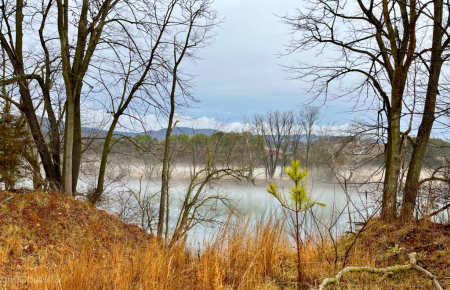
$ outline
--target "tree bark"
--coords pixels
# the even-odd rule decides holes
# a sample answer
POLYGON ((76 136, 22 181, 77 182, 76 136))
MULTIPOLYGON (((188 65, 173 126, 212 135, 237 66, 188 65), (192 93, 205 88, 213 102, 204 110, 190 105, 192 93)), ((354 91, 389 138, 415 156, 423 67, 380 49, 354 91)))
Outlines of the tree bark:
POLYGON ((385 154, 386 160, 386 171, 382 201, 382 207, 381 218, 387 222, 391 222, 395 220, 397 216, 397 196, 401 164, 401 149, 402 142, 400 128, 403 95, 406 81, 408 67, 399 67, 394 71, 394 75, 392 85, 391 106, 387 113, 388 117, 388 137, 385 154))
POLYGON ((171 94, 171 108, 170 112, 168 125, 166 133, 164 152, 162 174, 161 196, 160 203, 158 220, 157 231, 157 239, 162 242, 162 237, 165 217, 166 203, 166 199, 168 194, 169 174, 169 164, 170 160, 169 156, 170 152, 170 136, 172 131, 172 127, 174 115, 175 108, 174 99, 174 94, 171 94))
POLYGON ((72 157, 73 161, 72 178, 72 192, 75 193, 77 188, 77 185, 79 174, 81 164, 82 146, 81 123, 81 113, 80 104, 81 100, 80 95, 81 91, 76 93, 74 105, 74 137, 72 157))
POLYGON ((110 153, 111 147, 111 142, 115 128, 118 122, 119 118, 120 117, 114 117, 112 124, 109 129, 106 137, 105 140, 102 152, 102 157, 100 165, 99 174, 97 183, 97 187, 94 192, 92 196, 90 197, 89 202, 93 204, 96 204, 100 198, 103 192, 104 188, 104 180, 106 169, 107 162, 109 153, 110 153))
POLYGON ((431 59, 426 96, 422 120, 418 130, 417 137, 413 145, 413 151, 406 179, 401 214, 401 219, 405 222, 412 220, 414 216, 414 211, 418 194, 420 174, 422 169, 424 157, 426 152, 435 117, 436 100, 438 92, 438 86, 442 65, 442 54, 443 50, 442 45, 443 31, 441 27, 442 17, 443 2, 439 0, 434 0, 434 17, 433 42, 431 52, 431 59))
POLYGON ((20 109, 25 115, 29 124, 31 133, 35 142, 37 150, 38 150, 46 176, 49 182, 50 189, 60 191, 60 180, 57 175, 54 168, 51 156, 42 133, 34 108, 29 90, 28 89, 28 85, 26 81, 24 81, 19 83, 19 91, 21 95, 22 104, 20 109))

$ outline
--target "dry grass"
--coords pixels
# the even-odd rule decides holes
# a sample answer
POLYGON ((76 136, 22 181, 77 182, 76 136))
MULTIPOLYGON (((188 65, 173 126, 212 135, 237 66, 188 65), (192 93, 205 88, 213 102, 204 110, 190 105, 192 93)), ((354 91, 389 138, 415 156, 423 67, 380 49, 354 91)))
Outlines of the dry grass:
MULTIPOLYGON (((161 246, 151 236, 137 227, 129 225, 106 213, 79 201, 69 198, 41 193, 17 194, 15 199, 0 208, 0 242, 1 246, 0 277, 9 282, 8 289, 34 288, 39 289, 278 289, 276 278, 287 279, 294 278, 290 260, 291 252, 288 239, 282 230, 282 222, 276 219, 261 220, 255 225, 254 220, 248 217, 234 222, 229 222, 220 230, 222 234, 204 243, 202 253, 188 250, 182 243, 170 249, 161 246), (28 283, 11 283, 11 281, 24 282, 28 283)), ((11 194, 2 193, 0 200, 11 194)))
MULTIPOLYGON (((395 265, 408 264, 408 253, 415 252, 419 254, 418 265, 440 278, 439 282, 444 289, 450 289, 450 226, 434 224, 430 222, 414 222, 407 224, 385 224, 375 219, 368 225, 366 230, 360 235, 349 253, 347 265, 378 267, 385 267, 395 265)), ((368 276, 361 274, 354 274, 347 277, 355 289, 434 289, 428 279, 414 270, 396 274, 390 277, 368 276)), ((355 235, 349 235, 342 238, 339 245, 341 257, 355 239, 355 235)))
MULTIPOLYGON (((41 193, 16 194, 16 199, 0 206, 0 289, 211 289, 296 289, 295 252, 290 237, 285 234, 283 221, 273 217, 256 220, 248 217, 232 219, 221 228, 216 236, 204 242, 202 251, 188 250, 182 243, 170 249, 160 246, 149 234, 135 226, 124 223, 115 217, 79 201, 69 198, 41 193)), ((442 226, 430 225, 386 226, 374 222, 359 238, 349 254, 347 265, 381 267, 397 264, 407 263, 407 252, 416 251, 423 257, 418 264, 440 277, 450 277, 450 254, 448 229, 442 226), (395 244, 399 244, 399 250, 391 251, 395 244)), ((339 243, 338 262, 335 268, 333 247, 329 244, 319 247, 310 241, 305 244, 302 254, 305 283, 296 288, 311 288, 319 284, 323 278, 334 276, 342 267, 344 253, 353 240, 353 236, 344 236, 339 243)), ((346 275, 339 286, 329 289, 432 289, 426 279, 415 272, 397 274, 388 278, 358 274, 346 275)), ((0 193, 0 200, 6 198, 11 193, 0 193)), ((448 280, 442 279, 441 284, 448 287, 448 280)))

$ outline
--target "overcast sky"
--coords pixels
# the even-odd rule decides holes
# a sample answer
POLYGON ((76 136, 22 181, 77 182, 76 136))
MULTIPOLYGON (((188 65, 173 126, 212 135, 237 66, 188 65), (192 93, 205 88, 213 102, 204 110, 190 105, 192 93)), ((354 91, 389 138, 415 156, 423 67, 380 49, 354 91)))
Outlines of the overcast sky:
MULTIPOLYGON (((238 122, 242 120, 243 116, 270 110, 284 110, 299 109, 304 104, 311 100, 311 95, 306 94, 303 89, 307 86, 299 81, 287 80, 290 75, 279 65, 292 65, 294 60, 312 56, 298 54, 281 57, 277 55, 283 51, 290 38, 289 29, 276 15, 292 14, 302 3, 298 1, 288 0, 215 0, 215 6, 220 14, 225 17, 225 21, 217 30, 217 36, 213 44, 199 52, 202 59, 194 67, 189 67, 188 72, 196 75, 194 95, 201 102, 186 110, 182 114, 194 118, 213 118, 220 121, 238 122)), ((343 112, 351 108, 342 101, 329 103, 323 110, 329 121, 334 121, 338 126, 350 122, 353 117, 346 117, 343 112)), ((200 127, 205 127, 206 123, 200 127)))
MULTIPOLYGON (((292 36, 289 28, 278 16, 295 13, 295 8, 300 8, 303 2, 296 0, 215 0, 214 5, 219 14, 225 18, 223 23, 215 30, 217 34, 213 44, 197 52, 201 59, 194 64, 185 64, 184 72, 195 76, 193 94, 200 103, 195 103, 189 108, 177 112, 178 127, 218 128, 218 124, 226 123, 226 127, 221 126, 221 130, 241 130, 244 117, 273 110, 300 110, 302 106, 311 102, 313 96, 304 91, 309 85, 299 80, 287 80, 294 75, 285 71, 282 66, 289 66, 295 64, 295 60, 324 61, 325 57, 314 59, 314 52, 300 53, 280 57, 292 36)), ((322 106, 323 125, 332 125, 344 128, 355 119, 356 115, 348 113, 356 103, 343 100, 328 102, 323 106, 323 101, 316 101, 313 106, 322 106)), ((120 131, 135 130, 139 131, 160 129, 168 125, 165 118, 150 114, 139 117, 145 125, 145 129, 138 126, 134 128, 126 117, 122 119, 116 130, 120 131)), ((90 117, 85 122, 92 122, 90 117)))

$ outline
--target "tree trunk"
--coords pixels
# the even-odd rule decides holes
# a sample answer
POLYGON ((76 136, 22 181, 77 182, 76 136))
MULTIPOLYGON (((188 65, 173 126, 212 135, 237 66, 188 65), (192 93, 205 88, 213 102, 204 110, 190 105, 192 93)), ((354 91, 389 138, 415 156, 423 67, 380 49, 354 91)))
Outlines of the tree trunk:
POLYGON ((425 104, 423 117, 418 131, 416 140, 413 144, 413 150, 405 185, 401 214, 401 219, 405 222, 414 219, 414 212, 418 191, 420 175, 422 168, 424 158, 435 118, 436 99, 438 92, 438 86, 442 65, 442 43, 443 32, 441 27, 443 3, 439 0, 434 0, 434 16, 433 41, 431 56, 431 60, 425 104))
POLYGON ((169 188, 169 184, 170 150, 170 139, 171 133, 173 129, 173 122, 175 110, 175 102, 176 80, 177 76, 176 74, 178 66, 179 61, 175 66, 174 70, 172 86, 170 97, 170 110, 167 128, 165 140, 164 154, 163 159, 162 177, 161 194, 158 220, 157 231, 157 240, 162 242, 162 238, 164 225, 166 205, 166 199, 168 195, 169 188))
POLYGON ((300 233, 299 214, 299 210, 297 207, 295 212, 296 216, 296 236, 297 256, 297 275, 298 273, 297 281, 299 286, 303 279, 302 277, 301 260, 301 248, 300 233))
POLYGON ((169 156, 170 152, 170 136, 172 131, 172 127, 174 111, 174 104, 173 104, 169 118, 169 121, 166 133, 165 145, 164 152, 162 174, 161 197, 160 202, 158 222, 157 229, 157 237, 158 241, 162 241, 163 230, 165 217, 166 202, 166 198, 168 193, 169 173, 169 164, 170 160, 169 156))
POLYGON ((42 86, 43 90, 44 106, 47 113, 47 116, 50 127, 50 133, 51 155, 52 155, 54 171, 57 179, 58 184, 60 187, 62 183, 61 178, 61 166, 60 153, 61 155, 60 137, 58 123, 51 105, 51 102, 49 90, 49 84, 45 84, 42 86))
POLYGON ((80 101, 80 92, 77 92, 75 97, 74 108, 74 138, 72 158, 73 159, 72 180, 72 190, 75 194, 77 187, 77 183, 79 175, 80 167, 81 163, 82 147, 81 122, 80 101))
POLYGON ((97 187, 94 191, 93 195, 90 197, 89 202, 93 204, 96 204, 100 198, 103 192, 104 188, 104 180, 106 169, 107 162, 109 153, 110 153, 111 147, 111 142, 113 135, 113 133, 118 122, 119 118, 115 117, 106 136, 102 152, 102 157, 100 165, 99 174, 98 176, 97 187))
POLYGON ((28 163, 31 165, 33 178, 32 178, 34 190, 38 190, 42 189, 43 181, 42 177, 40 173, 40 168, 38 152, 34 152, 36 151, 34 149, 30 149, 24 156, 28 163))
POLYGON ((60 190, 60 180, 56 174, 55 169, 53 165, 52 159, 41 130, 34 108, 29 90, 27 82, 24 81, 19 83, 19 91, 21 96, 22 104, 20 108, 25 115, 29 124, 31 133, 35 142, 37 150, 38 150, 46 176, 49 182, 50 189, 58 191, 60 190))
POLYGON ((67 102, 65 132, 64 155, 64 192, 62 192, 66 195, 73 195, 72 186, 72 179, 73 157, 72 159, 73 153, 74 131, 74 103, 70 93, 67 93, 67 102))
POLYGON ((307 137, 306 152, 306 169, 309 169, 309 159, 310 143, 310 137, 311 139, 310 135, 311 133, 309 132, 307 137))
POLYGON ((393 222, 397 216, 397 196, 401 164, 401 154, 402 142, 400 130, 401 121, 402 99, 406 81, 407 71, 407 67, 400 67, 395 70, 392 85, 391 107, 389 108, 387 113, 388 117, 388 137, 385 154, 386 162, 386 173, 385 177, 382 204, 381 218, 387 222, 393 222))

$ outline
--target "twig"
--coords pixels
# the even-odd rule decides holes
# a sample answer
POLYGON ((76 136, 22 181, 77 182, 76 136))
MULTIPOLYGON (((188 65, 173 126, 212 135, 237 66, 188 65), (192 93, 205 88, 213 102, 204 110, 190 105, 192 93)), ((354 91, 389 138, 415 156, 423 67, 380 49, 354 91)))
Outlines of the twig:
POLYGON ((319 287, 319 290, 323 290, 328 286, 334 284, 338 284, 340 279, 345 273, 352 272, 357 272, 380 273, 385 273, 385 274, 398 272, 400 271, 414 269, 419 271, 425 274, 428 278, 432 280, 434 285, 436 289, 441 290, 443 289, 437 280, 437 277, 433 275, 428 271, 417 265, 416 254, 415 252, 408 254, 410 261, 410 263, 406 265, 400 265, 392 266, 384 268, 362 267, 347 267, 342 270, 333 278, 326 278, 319 287))
POLYGON ((0 205, 9 201, 15 198, 14 194, 13 196, 11 196, 7 198, 0 202, 0 205))
POLYGON ((450 204, 447 204, 447 205, 438 210, 434 211, 434 212, 429 214, 422 218, 421 219, 421 220, 426 219, 428 219, 432 217, 449 208, 450 208, 450 204))

